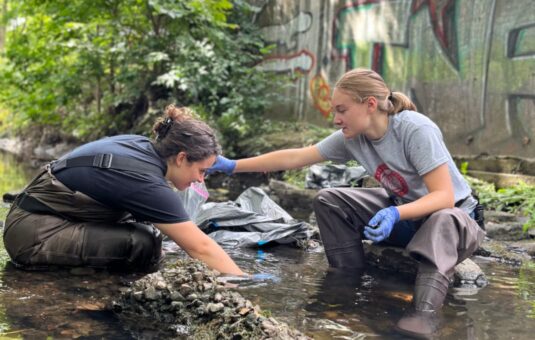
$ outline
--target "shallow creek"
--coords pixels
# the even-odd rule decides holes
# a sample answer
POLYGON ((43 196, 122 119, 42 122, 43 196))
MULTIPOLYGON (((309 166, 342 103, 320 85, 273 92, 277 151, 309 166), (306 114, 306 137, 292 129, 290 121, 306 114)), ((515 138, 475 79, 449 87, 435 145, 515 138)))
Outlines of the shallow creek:
MULTIPOLYGON (((338 273, 329 271, 321 249, 309 252, 284 246, 274 246, 261 249, 228 249, 231 255, 243 269, 251 273, 260 272, 275 274, 280 281, 249 282, 237 288, 243 295, 278 319, 317 339, 401 339, 392 330, 394 323, 409 306, 412 292, 411 278, 399 277, 393 272, 383 272, 370 268, 364 273, 338 273)), ((0 273, 0 336, 15 338, 81 338, 86 339, 107 338, 122 339, 158 337, 158 329, 147 320, 147 324, 128 325, 119 321, 108 307, 124 281, 132 281, 136 277, 91 270, 81 270, 46 272, 26 272, 15 269, 6 261, 2 243, 0 254, 2 259, 0 273)), ((516 268, 475 257, 474 261, 482 267, 490 282, 489 286, 477 292, 450 289, 443 315, 444 325, 439 339, 532 339, 535 332, 535 263, 516 268)), ((0 186, 2 193, 19 189, 28 181, 33 172, 15 161, 12 157, 0 154, 0 186)), ((186 255, 175 246, 166 242, 167 262, 186 255)))

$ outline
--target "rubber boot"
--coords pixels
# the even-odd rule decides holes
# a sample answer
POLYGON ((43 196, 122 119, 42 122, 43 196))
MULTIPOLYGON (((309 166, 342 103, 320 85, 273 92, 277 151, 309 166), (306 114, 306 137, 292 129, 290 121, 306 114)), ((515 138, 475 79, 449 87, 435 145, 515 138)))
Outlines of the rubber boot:
POLYGON ((418 274, 416 280, 413 301, 413 309, 407 314, 399 320, 396 326, 396 330, 401 333, 415 338, 428 339, 438 330, 440 325, 438 313, 440 310, 446 297, 450 280, 444 275, 433 269, 430 265, 420 264, 418 274))
POLYGON ((162 244, 163 237, 160 231, 152 225, 134 222, 131 223, 130 246, 129 252, 126 259, 117 264, 114 264, 110 269, 112 270, 132 272, 144 272, 149 273, 157 271, 163 259, 162 244))
POLYGON ((328 268, 324 277, 319 283, 318 289, 312 298, 310 303, 306 306, 306 310, 319 315, 323 315, 327 314, 331 311, 338 313, 349 313, 354 311, 355 305, 357 298, 357 292, 361 286, 362 280, 362 276, 364 272, 362 269, 346 268, 328 268))
POLYGON ((362 242, 350 247, 326 250, 325 250, 327 259, 330 267, 339 268, 344 268, 361 269, 365 267, 365 260, 363 247, 362 242))

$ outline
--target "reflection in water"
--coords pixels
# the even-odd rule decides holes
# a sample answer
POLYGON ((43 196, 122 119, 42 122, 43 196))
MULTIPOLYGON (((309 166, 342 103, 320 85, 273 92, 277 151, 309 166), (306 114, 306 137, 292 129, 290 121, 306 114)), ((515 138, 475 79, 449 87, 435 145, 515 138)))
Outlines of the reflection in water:
POLYGON ((347 271, 341 269, 329 268, 319 283, 319 289, 312 298, 311 303, 306 306, 306 310, 315 314, 321 314, 319 313, 329 314, 333 312, 338 313, 351 312, 358 304, 358 300, 361 295, 361 287, 364 271, 352 269, 347 271))
MULTIPOLYGON (((231 254, 247 272, 268 272, 281 278, 280 282, 257 282, 238 288, 242 294, 270 314, 317 339, 362 339, 366 338, 387 339, 403 339, 393 331, 394 324, 409 306, 413 282, 409 279, 401 278, 395 273, 368 269, 364 272, 329 271, 323 253, 309 253, 283 246, 261 250, 228 250, 231 254)), ((110 303, 117 294, 124 278, 104 272, 81 273, 61 271, 55 272, 25 272, 6 266, 1 279, 0 300, 1 304, 0 319, 1 331, 25 338, 66 337, 80 337, 117 338, 121 339, 142 338, 151 331, 150 320, 146 320, 147 325, 130 327, 118 321, 110 310, 110 303)), ((520 272, 499 264, 479 262, 492 284, 475 295, 456 295, 447 297, 443 318, 445 325, 441 331, 439 339, 529 339, 535 331, 533 317, 535 270, 531 268, 523 268, 520 272)), ((166 257, 166 262, 186 255, 179 251, 166 257)))
POLYGON ((130 338, 110 310, 111 298, 117 294, 120 281, 118 276, 96 271, 86 272, 86 275, 75 275, 71 272, 65 271, 43 272, 29 272, 16 269, 8 264, 2 272, 0 296, 2 307, 0 314, 3 326, 2 335, 8 335, 12 337, 43 339, 48 337, 65 338, 96 337, 125 339, 130 338))
POLYGON ((0 194, 3 194, 7 192, 15 192, 21 190, 30 181, 32 176, 37 170, 24 165, 16 160, 14 156, 6 153, 0 152, 0 194))
POLYGON ((362 318, 357 318, 354 314, 355 310, 361 309, 361 306, 367 302, 363 291, 373 283, 371 276, 365 275, 363 270, 352 270, 346 271, 332 268, 326 270, 324 275, 318 282, 318 290, 310 297, 305 309, 308 316, 317 319, 312 324, 320 330, 327 331, 325 335, 327 338, 330 332, 344 333, 353 337, 366 334, 375 333, 370 327, 363 322, 362 318), (361 327, 351 327, 351 319, 357 322, 361 327))
MULTIPOLYGON (((399 277, 397 273, 380 271, 369 268, 362 272, 349 272, 329 270, 323 251, 309 252, 284 246, 258 249, 228 249, 231 255, 241 267, 250 273, 269 273, 279 277, 280 281, 253 282, 238 288, 244 296, 279 319, 317 339, 402 339, 392 331, 395 323, 410 305, 413 283, 410 278, 399 277)), ((117 320, 110 309, 110 303, 117 295, 121 282, 133 279, 98 271, 81 272, 77 271, 27 272, 14 269, 8 264, 0 273, 0 335, 16 338, 112 338, 116 339, 155 338, 157 326, 152 326, 149 319, 136 327, 128 326, 117 320)), ((443 310, 444 326, 439 335, 439 339, 531 339, 535 331, 535 269, 533 265, 517 269, 475 258, 489 278, 490 285, 478 292, 451 290, 443 310)), ((22 189, 33 173, 14 163, 4 155, 0 160, 0 178, 3 192, 22 189)), ((172 243, 166 243, 167 262, 186 255, 172 243)))
MULTIPOLYGON (((241 289, 243 295, 286 322, 302 330, 316 339, 330 339, 337 337, 348 339, 358 339, 370 336, 375 337, 395 337, 391 330, 396 319, 401 316, 402 307, 410 305, 406 298, 412 287, 411 283, 371 269, 364 271, 345 271, 329 269, 322 252, 304 254, 301 250, 279 247, 263 253, 278 259, 277 267, 282 280, 276 287, 270 286, 241 289)), ((258 270, 268 270, 269 266, 256 263, 254 268, 258 270)), ((249 272, 248 263, 239 263, 249 272)))
MULTIPOLYGON (((398 273, 380 271, 369 267, 363 274, 329 270, 323 253, 304 253, 298 250, 281 247, 275 247, 264 251, 264 259, 275 258, 276 273, 283 279, 276 285, 271 285, 242 288, 241 293, 282 320, 296 327, 317 339, 360 339, 372 337, 382 339, 404 339, 393 331, 395 323, 411 305, 413 282, 410 278, 399 277, 398 273)), ((535 307, 535 268, 528 265, 519 270, 503 265, 475 258, 489 278, 491 285, 479 291, 463 291, 451 289, 444 305, 442 319, 444 326, 438 335, 439 339, 531 339, 535 329, 533 314, 535 307)), ((256 270, 273 272, 271 265, 262 260, 254 260, 254 251, 234 251, 233 258, 246 259, 238 262, 248 271, 256 270)))
POLYGON ((513 270, 509 268, 492 263, 479 263, 483 270, 488 276, 490 280, 490 286, 482 290, 479 294, 459 299, 464 303, 460 311, 463 315, 468 329, 472 328, 475 335, 472 339, 480 338, 497 339, 532 339, 535 332, 535 321, 533 317, 533 310, 535 306, 535 269, 532 263, 528 263, 521 268, 513 270))

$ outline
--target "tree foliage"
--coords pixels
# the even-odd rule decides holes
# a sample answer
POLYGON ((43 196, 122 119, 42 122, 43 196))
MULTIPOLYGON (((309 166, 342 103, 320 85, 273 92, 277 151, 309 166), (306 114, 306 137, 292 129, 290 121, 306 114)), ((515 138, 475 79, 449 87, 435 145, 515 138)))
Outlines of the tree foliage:
POLYGON ((252 7, 244 1, 211 0, 20 0, 11 3, 6 20, 8 27, 5 51, 0 70, 0 99, 4 108, 13 113, 10 123, 12 128, 25 129, 46 125, 61 129, 83 140, 87 140, 118 133, 146 131, 155 115, 169 102, 194 106, 208 119, 215 121, 227 135, 246 135, 269 101, 270 86, 275 82, 274 76, 258 71, 254 67, 269 50, 251 22, 252 7))

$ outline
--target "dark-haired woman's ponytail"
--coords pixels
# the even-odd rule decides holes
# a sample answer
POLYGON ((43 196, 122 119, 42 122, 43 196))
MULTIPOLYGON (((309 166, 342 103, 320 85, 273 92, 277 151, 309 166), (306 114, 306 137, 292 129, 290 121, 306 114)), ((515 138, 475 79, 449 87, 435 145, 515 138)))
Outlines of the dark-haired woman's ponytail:
POLYGON ((157 119, 153 127, 155 138, 153 145, 156 151, 161 157, 165 159, 176 156, 179 152, 185 152, 189 161, 199 161, 207 158, 213 155, 217 155, 221 153, 221 149, 214 132, 206 123, 194 117, 194 112, 186 107, 177 107, 171 105, 166 108, 163 116, 157 119))
POLYGON ((173 123, 173 119, 170 117, 168 117, 164 119, 163 118, 159 120, 154 124, 153 131, 156 136, 156 141, 161 141, 167 134, 173 123))

